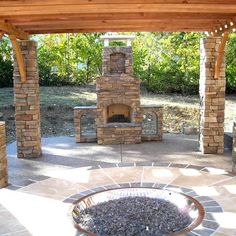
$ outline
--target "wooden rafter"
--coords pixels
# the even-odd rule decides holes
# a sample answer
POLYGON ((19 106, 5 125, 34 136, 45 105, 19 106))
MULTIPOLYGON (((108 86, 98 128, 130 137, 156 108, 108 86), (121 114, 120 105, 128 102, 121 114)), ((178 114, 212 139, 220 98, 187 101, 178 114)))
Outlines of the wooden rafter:
POLYGON ((0 23, 0 31, 1 31, 9 35, 15 35, 16 38, 23 39, 28 39, 29 35, 29 34, 20 29, 16 27, 10 23, 3 21, 1 22, 0 23))
POLYGON ((227 42, 228 36, 228 32, 225 32, 222 38, 221 42, 219 46, 217 58, 215 65, 215 76, 214 74, 215 79, 218 79, 220 74, 220 70, 222 65, 224 53, 225 51, 225 47, 227 42))
POLYGON ((9 35, 9 37, 12 43, 16 58, 21 78, 21 81, 24 82, 26 81, 26 70, 23 56, 19 45, 17 41, 17 39, 15 35, 9 35))

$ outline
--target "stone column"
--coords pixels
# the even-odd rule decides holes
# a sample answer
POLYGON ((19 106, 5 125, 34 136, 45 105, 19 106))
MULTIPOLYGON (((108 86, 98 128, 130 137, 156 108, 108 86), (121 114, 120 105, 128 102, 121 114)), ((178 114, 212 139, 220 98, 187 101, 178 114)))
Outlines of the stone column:
POLYGON ((21 79, 16 60, 16 58, 14 64, 14 94, 15 112, 16 130, 17 148, 17 152, 18 158, 30 158, 39 157, 41 154, 41 142, 40 119, 40 114, 39 91, 39 80, 37 60, 37 42, 28 40, 30 41, 18 41, 23 55, 26 68, 26 72, 27 78, 26 82, 21 82, 21 79))
POLYGON ((200 45, 200 99, 200 149, 203 154, 219 154, 223 153, 224 149, 224 120, 225 98, 225 61, 224 59, 221 68, 219 78, 214 79, 215 69, 215 63, 217 58, 218 52, 218 48, 220 44, 221 38, 219 37, 209 37, 201 40, 200 45))
POLYGON ((235 173, 236 175, 236 118, 235 121, 233 123, 233 138, 232 153, 232 169, 233 173, 235 173))
POLYGON ((5 126, 5 122, 0 121, 0 188, 7 186, 8 182, 8 175, 7 166, 6 149, 6 141, 5 126))

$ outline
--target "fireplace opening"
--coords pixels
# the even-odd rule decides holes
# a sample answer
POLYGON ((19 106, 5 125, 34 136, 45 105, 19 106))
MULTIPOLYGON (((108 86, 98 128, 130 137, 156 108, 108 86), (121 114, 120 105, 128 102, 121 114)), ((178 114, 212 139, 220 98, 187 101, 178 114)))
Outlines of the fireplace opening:
POLYGON ((107 123, 130 123, 131 121, 131 108, 129 106, 122 104, 113 104, 107 107, 107 123))
POLYGON ((125 73, 125 54, 123 53, 119 53, 120 52, 116 53, 112 53, 110 56, 110 73, 113 74, 118 74, 125 73))

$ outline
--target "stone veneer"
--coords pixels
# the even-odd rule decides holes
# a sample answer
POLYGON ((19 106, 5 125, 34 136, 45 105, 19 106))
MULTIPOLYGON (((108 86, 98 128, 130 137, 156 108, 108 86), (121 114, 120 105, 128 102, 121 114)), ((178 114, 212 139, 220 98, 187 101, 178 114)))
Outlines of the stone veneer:
POLYGON ((214 78, 215 70, 215 64, 217 56, 218 49, 221 41, 221 37, 207 37, 209 38, 202 39, 200 43, 201 62, 200 69, 200 149, 202 153, 206 154, 210 153, 215 154, 219 154, 223 153, 224 149, 224 120, 225 98, 225 60, 222 64, 220 73, 219 78, 214 78))
POLYGON ((132 47, 130 46, 121 46, 113 47, 109 46, 103 48, 102 65, 103 63, 102 69, 104 77, 105 76, 109 75, 110 76, 115 71, 119 71, 119 73, 124 73, 132 75, 133 74, 132 59, 132 47), (123 57, 119 58, 119 54, 124 55, 124 63, 125 63, 124 67, 122 65, 123 61, 123 57), (115 62, 112 60, 116 58, 117 60, 118 58, 117 63, 113 63, 115 62), (120 71, 120 68, 124 68, 124 70, 125 71, 120 71), (114 58, 113 56, 114 54, 114 58))
POLYGON ((97 112, 97 107, 95 106, 78 106, 74 108, 74 120, 76 136, 76 142, 95 142, 97 139, 96 135, 95 137, 87 136, 83 136, 81 132, 81 119, 82 115, 86 115, 90 114, 94 116, 96 120, 97 112))
POLYGON ((233 138, 232 153, 232 170, 236 175, 236 119, 233 123, 233 138))
POLYGON ((7 186, 8 182, 8 176, 7 165, 6 148, 6 139, 5 122, 0 121, 0 188, 7 186))
POLYGON ((97 130, 98 144, 107 144, 105 145, 114 144, 134 144, 141 143, 141 134, 142 128, 140 124, 130 123, 117 123, 115 124, 111 123, 109 124, 97 126, 97 130))
POLYGON ((23 56, 25 62, 26 70, 27 77, 26 82, 21 82, 21 79, 16 60, 14 60, 14 92, 15 114, 16 131, 17 147, 17 152, 18 158, 28 158, 39 157, 41 154, 41 142, 40 119, 40 114, 39 91, 39 80, 37 60, 37 43, 34 41, 19 41, 19 43, 23 56))

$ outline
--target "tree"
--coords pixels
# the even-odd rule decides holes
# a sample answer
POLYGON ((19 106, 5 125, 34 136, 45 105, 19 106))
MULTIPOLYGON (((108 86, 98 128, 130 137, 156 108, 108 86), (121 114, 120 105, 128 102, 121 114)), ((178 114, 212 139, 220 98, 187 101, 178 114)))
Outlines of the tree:
POLYGON ((141 78, 150 90, 158 92, 175 92, 184 94, 193 91, 198 92, 199 71, 199 41, 202 36, 201 34, 193 33, 138 33, 134 43, 134 67, 136 76, 141 78))
POLYGON ((42 36, 38 38, 39 44, 38 53, 38 57, 40 72, 40 80, 42 85, 59 85, 86 84, 92 80, 92 79, 101 74, 101 56, 102 44, 98 40, 101 35, 97 33, 91 34, 82 33, 84 34, 58 34, 42 36))
POLYGON ((229 38, 227 46, 226 55, 226 91, 229 93, 235 93, 236 91, 236 45, 236 37, 235 33, 231 33, 229 38))

